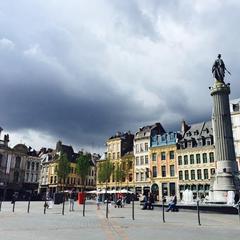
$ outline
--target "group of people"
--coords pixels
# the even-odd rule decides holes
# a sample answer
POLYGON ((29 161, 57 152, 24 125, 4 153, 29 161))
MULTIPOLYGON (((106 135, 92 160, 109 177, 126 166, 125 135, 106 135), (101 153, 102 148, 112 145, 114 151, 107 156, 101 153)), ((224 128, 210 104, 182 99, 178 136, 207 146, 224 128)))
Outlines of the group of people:
POLYGON ((143 200, 144 205, 143 206, 142 210, 147 210, 145 209, 153 210, 154 206, 153 208, 154 198, 154 197, 152 193, 148 192, 150 193, 144 195, 143 200))
MULTIPOLYGON (((144 195, 143 202, 143 206, 142 210, 147 210, 145 209, 153 210, 154 208, 153 204, 154 202, 154 196, 153 194, 149 192, 149 193, 144 195)), ((177 205, 177 196, 174 194, 172 194, 171 199, 168 204, 168 207, 166 211, 168 212, 169 211, 178 211, 178 209, 176 205, 177 205)), ((167 201, 165 200, 167 199, 163 198, 163 204, 167 201)))

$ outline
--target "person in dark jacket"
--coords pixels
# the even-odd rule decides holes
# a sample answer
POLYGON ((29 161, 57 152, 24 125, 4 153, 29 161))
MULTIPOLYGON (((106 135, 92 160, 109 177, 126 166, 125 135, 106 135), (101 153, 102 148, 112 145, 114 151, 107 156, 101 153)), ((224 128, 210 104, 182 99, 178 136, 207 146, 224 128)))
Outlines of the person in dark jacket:
POLYGON ((76 194, 76 193, 75 189, 72 189, 69 196, 69 203, 70 201, 69 207, 69 211, 74 211, 74 205, 76 194))

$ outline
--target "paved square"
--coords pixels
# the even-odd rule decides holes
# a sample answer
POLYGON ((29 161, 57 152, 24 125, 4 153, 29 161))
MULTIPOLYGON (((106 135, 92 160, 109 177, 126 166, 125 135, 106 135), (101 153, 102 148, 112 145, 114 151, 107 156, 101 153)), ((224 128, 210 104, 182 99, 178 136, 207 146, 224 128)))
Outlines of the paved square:
POLYGON ((153 211, 140 209, 139 203, 135 203, 135 220, 131 220, 131 205, 121 208, 110 207, 109 219, 105 219, 105 206, 101 206, 101 210, 96 210, 96 205, 89 201, 86 207, 86 216, 82 217, 82 206, 75 205, 75 212, 68 212, 68 204, 66 204, 66 211, 64 216, 61 215, 61 205, 56 205, 51 209, 47 210, 46 216, 43 213, 43 202, 32 202, 29 215, 27 212, 27 202, 16 202, 15 213, 12 212, 12 205, 8 202, 3 203, 0 215, 0 227, 1 239, 8 240, 44 240, 55 239, 62 240, 89 239, 108 240, 122 239, 126 240, 131 239, 164 239, 193 240, 212 239, 239 239, 240 233, 240 223, 237 215, 229 215, 206 213, 201 213, 201 219, 202 225, 198 227, 197 216, 196 212, 184 212, 182 211, 175 213, 170 212, 166 213, 166 223, 162 223, 162 213, 160 208, 155 208, 153 211))

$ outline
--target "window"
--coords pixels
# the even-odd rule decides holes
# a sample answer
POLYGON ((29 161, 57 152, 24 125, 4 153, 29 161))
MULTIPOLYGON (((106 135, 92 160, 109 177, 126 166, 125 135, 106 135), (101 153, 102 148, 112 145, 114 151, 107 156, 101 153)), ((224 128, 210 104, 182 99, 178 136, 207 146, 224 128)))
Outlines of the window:
POLYGON ((36 163, 36 169, 38 172, 39 168, 39 163, 36 163))
POLYGON ((215 153, 211 152, 209 154, 210 163, 214 162, 214 154, 215 153))
POLYGON ((136 173, 136 181, 139 181, 139 173, 136 173))
POLYGON ((188 163, 188 155, 184 155, 184 165, 187 165, 188 163))
POLYGON ((51 176, 50 179, 50 184, 54 183, 53 182, 53 176, 51 176))
POLYGON ((145 143, 145 151, 148 151, 148 143, 145 143))
POLYGON ((174 151, 170 151, 169 153, 170 157, 170 160, 174 159, 174 151))
POLYGON ((30 161, 27 161, 27 169, 30 170, 30 161))
POLYGON ((35 182, 38 182, 38 174, 36 174, 35 182))
POLYGON ((197 164, 200 164, 201 162, 200 154, 196 154, 196 160, 197 164))
POLYGON ((170 165, 170 176, 175 176, 175 166, 174 165, 170 165))
POLYGON ((140 177, 141 175, 141 181, 144 181, 144 173, 142 171, 140 177))
POLYGON ((192 141, 188 141, 187 143, 187 147, 190 148, 192 147, 192 141))
POLYGON ((2 164, 3 155, 1 154, 0 154, 0 168, 2 164))
POLYGON ((183 172, 181 171, 179 171, 179 180, 183 180, 183 172))
POLYGON ((152 168, 153 177, 157 177, 157 168, 158 167, 154 166, 152 168))
POLYGON ((194 164, 194 155, 192 153, 190 156, 190 164, 194 164))
POLYGON ((152 153, 152 161, 156 161, 157 157, 157 154, 156 153, 152 153))
POLYGON ((211 168, 210 171, 211 175, 214 175, 215 173, 215 168, 211 168))
POLYGON ((141 156, 140 159, 140 160, 141 163, 139 164, 143 165, 144 163, 144 156, 141 156))
POLYGON ((139 144, 136 144, 136 153, 140 152, 139 151, 139 144))
POLYGON ((29 178, 29 172, 28 174, 27 172, 25 181, 28 182, 29 178))
POLYGON ((19 178, 19 173, 18 172, 14 172, 14 182, 18 182, 19 178))
POLYGON ((133 177, 132 174, 129 174, 129 182, 132 182, 133 181, 133 177))
POLYGON ((21 157, 18 156, 16 157, 15 168, 20 168, 21 161, 21 157))
POLYGON ((162 177, 166 177, 166 166, 162 166, 161 169, 162 173, 162 177))
POLYGON ((204 179, 208 179, 209 178, 208 169, 204 169, 204 179))
POLYGON ((191 180, 195 180, 195 170, 191 170, 191 180))
POLYGON ((185 176, 185 180, 189 180, 189 171, 187 170, 184 171, 185 176))
POLYGON ((112 157, 113 155, 113 159, 115 159, 115 153, 113 153, 112 157))
POLYGON ((139 157, 136 157, 136 166, 139 165, 139 157))
POLYGON ((161 160, 166 160, 166 153, 165 152, 161 152, 161 160))
POLYGON ((207 163, 207 153, 203 153, 202 156, 203 159, 203 163, 207 163))
POLYGON ((143 152, 144 151, 143 144, 142 142, 140 145, 140 152, 143 152))
POLYGON ((182 165, 182 156, 178 156, 178 165, 182 165))
POLYGON ((206 145, 211 145, 211 140, 212 139, 208 138, 206 140, 206 145))
POLYGON ((57 176, 54 176, 54 183, 57 183, 57 176))
POLYGON ((145 164, 148 164, 148 155, 146 155, 145 158, 145 164))
POLYGON ((120 156, 120 152, 117 152, 117 158, 118 160, 120 156))
POLYGON ((202 179, 202 176, 201 169, 198 169, 197 172, 197 179, 202 179))
POLYGON ((236 104, 232 104, 233 110, 233 112, 235 112, 239 111, 239 104, 238 103, 236 104))

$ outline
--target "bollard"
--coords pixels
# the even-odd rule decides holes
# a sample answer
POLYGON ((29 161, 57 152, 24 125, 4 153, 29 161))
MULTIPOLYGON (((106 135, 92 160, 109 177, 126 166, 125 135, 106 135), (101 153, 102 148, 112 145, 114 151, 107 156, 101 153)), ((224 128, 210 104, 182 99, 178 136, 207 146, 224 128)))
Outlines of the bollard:
POLYGON ((165 199, 163 198, 162 204, 162 208, 163 214, 162 215, 163 223, 165 223, 165 214, 164 205, 165 199))
POLYGON ((12 212, 16 211, 15 210, 15 202, 14 200, 13 205, 12 212))
POLYGON ((63 200, 62 211, 62 215, 64 215, 65 205, 65 193, 63 196, 63 200))
POLYGON ((47 203, 45 198, 44 209, 44 214, 46 214, 46 211, 47 203))
POLYGON ((135 220, 134 215, 134 193, 132 196, 132 220, 135 220))
POLYGON ((197 200, 197 206, 198 220, 198 225, 201 226, 200 217, 199 204, 199 200, 197 200))
POLYGON ((28 203, 27 213, 29 213, 30 209, 30 197, 28 203))
POLYGON ((107 194, 106 201, 107 199, 106 204, 107 204, 106 207, 106 217, 108 220, 108 196, 107 194))
POLYGON ((240 223, 240 200, 238 203, 238 209, 239 221, 240 223))

